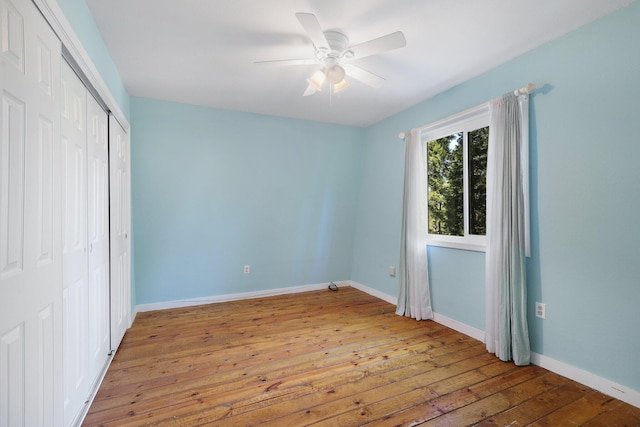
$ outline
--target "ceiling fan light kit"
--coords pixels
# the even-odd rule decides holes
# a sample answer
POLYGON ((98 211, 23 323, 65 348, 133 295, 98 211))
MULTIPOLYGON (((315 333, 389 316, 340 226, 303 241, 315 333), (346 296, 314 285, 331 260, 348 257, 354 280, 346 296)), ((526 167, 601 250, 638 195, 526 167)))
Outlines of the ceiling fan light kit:
POLYGON ((342 81, 338 83, 333 85, 333 93, 338 93, 345 89, 349 86, 349 84, 346 80, 342 80, 342 81))
POLYGON ((308 86, 302 96, 308 96, 321 91, 326 79, 335 94, 347 88, 350 83, 344 78, 348 76, 374 88, 379 88, 385 79, 346 61, 360 59, 372 55, 406 46, 406 40, 402 32, 398 31, 354 46, 349 46, 349 41, 346 35, 337 31, 323 31, 315 15, 308 13, 296 13, 297 18, 314 45, 314 59, 300 59, 265 61, 259 61, 259 63, 275 63, 283 65, 302 65, 312 63, 316 63, 322 67, 307 79, 308 86))
POLYGON ((317 70, 311 77, 307 79, 307 81, 311 87, 312 86, 316 91, 320 91, 322 90, 322 86, 324 82, 326 77, 324 72, 321 70, 317 70))
POLYGON ((347 88, 350 84, 343 78, 346 74, 345 69, 338 65, 335 65, 327 69, 317 70, 307 81, 309 85, 303 94, 303 96, 308 96, 318 92, 322 91, 322 87, 325 80, 328 80, 334 94, 338 93, 347 88))
POLYGON ((326 69, 325 74, 329 82, 335 85, 343 81, 346 74, 345 70, 340 65, 336 64, 326 69))

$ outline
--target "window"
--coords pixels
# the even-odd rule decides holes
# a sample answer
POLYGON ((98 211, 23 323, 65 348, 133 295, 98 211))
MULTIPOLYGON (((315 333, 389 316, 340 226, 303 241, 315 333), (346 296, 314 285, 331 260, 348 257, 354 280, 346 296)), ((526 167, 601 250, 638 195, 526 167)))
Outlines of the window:
POLYGON ((487 154, 489 130, 489 112, 487 103, 483 105, 448 118, 421 129, 421 141, 427 146, 428 244, 474 250, 484 250, 486 229, 486 186, 487 154))

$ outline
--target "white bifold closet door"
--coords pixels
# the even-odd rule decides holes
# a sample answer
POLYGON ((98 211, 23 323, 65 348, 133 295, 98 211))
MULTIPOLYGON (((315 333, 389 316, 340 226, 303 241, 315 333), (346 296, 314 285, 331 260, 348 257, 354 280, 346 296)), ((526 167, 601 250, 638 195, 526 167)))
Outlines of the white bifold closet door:
POLYGON ((82 413, 86 402, 107 361, 110 350, 109 341, 109 272, 108 151, 107 116, 68 64, 63 61, 61 71, 62 103, 61 134, 62 156, 63 243, 63 271, 64 389, 64 425, 72 425, 82 413))
POLYGON ((130 277, 130 149, 129 136, 111 114, 109 118, 110 170, 110 199, 111 275, 111 346, 113 350, 117 349, 130 323, 131 304, 130 297, 131 292, 130 277))
POLYGON ((63 182, 62 189, 63 211, 63 300, 64 344, 64 403, 65 425, 70 425, 89 392, 88 361, 88 268, 87 245, 87 204, 86 175, 87 171, 86 134, 86 89, 68 65, 63 61, 61 72, 63 101, 61 131, 61 140, 63 155, 62 164, 63 182))
POLYGON ((62 424, 62 281, 60 181, 59 161, 60 151, 59 127, 60 121, 59 79, 61 55, 60 42, 31 1, 21 0, 0 0, 0 90, 1 104, 0 127, 0 426, 58 426, 62 424))
POLYGON ((88 221, 87 227, 88 237, 88 286, 89 308, 89 370, 90 376, 94 382, 101 374, 108 360, 108 356, 111 351, 110 342, 109 308, 110 288, 110 270, 109 247, 110 243, 109 226, 109 162, 108 115, 89 93, 87 99, 87 163, 88 201, 87 205, 88 221))
POLYGON ((60 154, 58 131, 60 120, 59 94, 60 42, 31 2, 0 0, 0 94, 2 105, 0 120, 0 426, 57 426, 62 422, 62 259, 60 251, 61 230, 60 223, 60 179, 57 159, 60 154))
POLYGON ((31 0, 0 0, 0 388, 0 426, 70 426, 79 422, 109 360, 110 353, 117 348, 130 322, 130 193, 129 136, 117 122, 104 111, 62 57, 61 42, 31 0))

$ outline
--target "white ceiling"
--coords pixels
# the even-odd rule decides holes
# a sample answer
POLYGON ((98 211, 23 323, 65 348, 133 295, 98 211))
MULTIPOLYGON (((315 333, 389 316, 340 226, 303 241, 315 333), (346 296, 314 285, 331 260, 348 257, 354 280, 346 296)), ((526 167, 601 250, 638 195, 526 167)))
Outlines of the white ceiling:
POLYGON ((367 126, 405 109, 634 1, 631 0, 217 0, 86 0, 124 83, 130 95, 226 109, 357 126, 367 126), (280 59, 309 58, 313 56, 313 46, 295 16, 296 11, 314 13, 324 30, 338 30, 346 33, 352 46, 400 29, 407 39, 407 47, 358 60, 353 63, 387 79, 382 88, 374 89, 354 80, 348 88, 339 94, 330 96, 327 90, 308 97, 301 96, 307 85, 306 79, 319 67, 304 65, 283 67, 258 65, 253 61, 280 59))

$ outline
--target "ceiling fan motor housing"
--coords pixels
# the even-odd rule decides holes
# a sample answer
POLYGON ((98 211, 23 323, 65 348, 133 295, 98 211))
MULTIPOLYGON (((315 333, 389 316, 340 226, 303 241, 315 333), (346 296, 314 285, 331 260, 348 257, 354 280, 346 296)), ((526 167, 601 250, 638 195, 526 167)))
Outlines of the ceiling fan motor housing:
POLYGON ((330 48, 329 52, 323 47, 316 49, 316 57, 320 63, 324 65, 324 70, 326 77, 332 84, 336 84, 342 81, 346 75, 344 68, 340 65, 340 61, 344 58, 350 58, 349 51, 345 51, 348 45, 348 39, 346 35, 337 31, 325 31, 324 35, 330 48))
POLYGON ((328 44, 331 50, 327 52, 322 49, 318 49, 319 59, 323 61, 326 59, 333 59, 337 63, 341 59, 346 56, 346 54, 351 52, 350 51, 346 51, 349 41, 346 35, 340 32, 336 31, 325 31, 324 34, 328 44))

